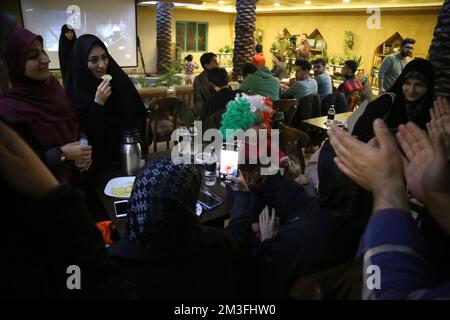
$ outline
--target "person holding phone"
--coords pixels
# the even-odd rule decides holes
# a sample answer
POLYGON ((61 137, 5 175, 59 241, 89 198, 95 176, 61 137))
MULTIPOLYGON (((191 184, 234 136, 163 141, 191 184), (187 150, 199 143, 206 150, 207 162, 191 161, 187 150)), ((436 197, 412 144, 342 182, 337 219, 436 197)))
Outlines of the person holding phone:
POLYGON ((200 225, 198 216, 195 211, 201 185, 202 175, 198 167, 185 163, 176 164, 169 158, 161 158, 145 165, 136 178, 129 204, 127 235, 109 249, 109 253, 132 282, 136 284, 139 298, 146 299, 214 299, 235 298, 241 295, 241 286, 245 283, 242 279, 243 274, 242 267, 250 264, 245 260, 250 258, 251 221, 248 210, 248 188, 240 177, 228 177, 232 183, 234 203, 229 225, 225 231, 200 225))
MULTIPOLYGON (((224 139, 228 139, 227 130, 246 130, 251 129, 255 131, 256 135, 256 141, 251 140, 241 141, 245 149, 245 164, 253 163, 258 164, 262 156, 270 153, 272 146, 270 139, 270 135, 272 119, 274 112, 270 98, 259 95, 248 95, 243 93, 237 96, 235 100, 228 103, 226 112, 222 114, 222 120, 220 130, 224 139), (266 145, 261 147, 259 144, 259 136, 262 130, 266 130, 267 134, 266 145), (264 154, 264 146, 266 149, 266 153, 264 154), (256 153, 251 151, 256 150, 256 153)), ((289 167, 292 163, 287 155, 280 150, 274 147, 278 155, 279 163, 281 167, 289 167)))

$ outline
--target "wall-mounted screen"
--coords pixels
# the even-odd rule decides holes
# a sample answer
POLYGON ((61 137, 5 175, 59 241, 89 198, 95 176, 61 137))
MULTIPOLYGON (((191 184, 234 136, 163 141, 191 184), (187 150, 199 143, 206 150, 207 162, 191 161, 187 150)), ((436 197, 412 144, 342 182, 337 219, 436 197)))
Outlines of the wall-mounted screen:
POLYGON ((77 37, 87 33, 97 35, 106 45, 111 55, 121 67, 132 67, 137 65, 136 42, 136 8, 134 0, 74 0, 70 1, 64 0, 21 0, 21 4, 24 27, 44 38, 44 47, 51 60, 50 69, 59 69, 58 49, 59 39, 62 25, 69 24, 74 28, 77 37))

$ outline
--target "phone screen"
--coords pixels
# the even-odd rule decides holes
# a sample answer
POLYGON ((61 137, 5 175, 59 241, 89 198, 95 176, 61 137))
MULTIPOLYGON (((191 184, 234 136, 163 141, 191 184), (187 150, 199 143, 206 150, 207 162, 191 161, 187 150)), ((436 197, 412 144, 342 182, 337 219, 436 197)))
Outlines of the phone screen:
POLYGON ((208 209, 213 208, 219 205, 221 202, 220 198, 217 197, 205 192, 201 191, 199 195, 199 199, 198 200, 202 206, 203 206, 208 209))
POLYGON ((118 201, 114 202, 114 206, 115 212, 117 218, 126 217, 128 212, 128 200, 124 200, 122 201, 118 201))
POLYGON ((221 150, 220 165, 220 176, 223 181, 227 175, 232 175, 237 176, 238 174, 238 157, 239 153, 238 151, 228 150, 221 150))

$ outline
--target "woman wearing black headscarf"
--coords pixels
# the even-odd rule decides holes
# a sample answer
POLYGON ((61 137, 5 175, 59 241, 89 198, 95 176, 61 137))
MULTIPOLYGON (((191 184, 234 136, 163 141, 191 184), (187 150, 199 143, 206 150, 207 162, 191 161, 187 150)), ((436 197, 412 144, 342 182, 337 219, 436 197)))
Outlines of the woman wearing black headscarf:
POLYGON ((63 80, 66 75, 67 68, 74 43, 77 38, 74 30, 69 24, 64 24, 61 28, 61 32, 59 40, 58 54, 59 58, 60 68, 63 80))
POLYGON ((96 172, 100 167, 109 166, 119 159, 122 131, 132 128, 139 130, 141 141, 142 151, 146 155, 147 145, 145 138, 146 122, 146 112, 145 107, 137 91, 129 78, 109 54, 107 48, 99 38, 93 35, 87 34, 78 38, 74 46, 69 62, 65 83, 66 91, 74 103, 80 120, 80 131, 86 134, 93 149, 93 168, 96 172), (113 79, 101 80, 105 74, 109 74, 113 79))
MULTIPOLYGON (((303 188, 296 182, 280 175, 269 176, 267 181, 276 186, 271 197, 275 201, 271 204, 280 222, 279 230, 274 224, 270 225, 271 233, 263 232, 267 229, 266 222, 260 218, 261 242, 256 249, 256 257, 259 266, 258 275, 260 281, 258 291, 263 297, 286 299, 293 284, 298 277, 328 269, 351 260, 355 255, 359 241, 371 212, 371 196, 340 171, 333 160, 335 154, 329 142, 325 142, 319 155, 318 172, 320 181, 318 198, 308 195, 303 188)), ((265 196, 259 190, 259 196, 265 196)))
MULTIPOLYGON (((81 194, 67 185, 59 185, 57 180, 40 160, 35 152, 21 139, 17 133, 2 122, 0 114, 0 203, 8 203, 8 213, 2 216, 2 225, 11 227, 2 230, 2 262, 1 271, 4 276, 0 285, 1 295, 13 299, 122 299, 135 297, 135 289, 126 282, 107 256, 103 240, 89 215, 81 194), (75 271, 68 274, 69 266, 81 269, 81 290, 73 290, 68 281, 68 277, 73 276, 75 271)), ((9 81, 6 65, 15 66, 3 62, 3 48, 10 35, 15 39, 9 40, 16 44, 26 44, 34 39, 43 39, 23 29, 14 30, 15 22, 12 17, 0 10, 0 95, 6 95, 16 85, 21 68, 11 69, 13 87, 9 81)), ((19 113, 31 116, 35 115, 31 110, 32 105, 28 105, 28 111, 23 105, 19 113)), ((15 50, 18 64, 22 59, 25 50, 15 50)), ((3 107, 14 106, 20 102, 11 98, 3 107)), ((53 135, 58 136, 62 134, 54 130, 53 135)), ((39 122, 35 116, 33 123, 39 122)), ((55 107, 65 106, 56 103, 55 107)))
POLYGON ((217 299, 238 297, 238 287, 243 283, 238 278, 240 266, 246 266, 243 259, 250 257, 250 239, 251 235, 247 201, 248 192, 237 191, 233 193, 234 205, 226 232, 216 229, 199 225, 199 219, 195 211, 202 178, 201 173, 195 166, 186 164, 174 164, 170 158, 162 158, 146 165, 136 177, 128 208, 128 234, 108 250, 109 254, 115 259, 130 281, 136 284, 139 299, 217 299))
POLYGON ((399 77, 392 87, 385 93, 380 96, 375 100, 368 104, 366 110, 356 123, 352 134, 357 136, 361 140, 367 142, 374 137, 372 125, 373 121, 377 118, 382 118, 391 129, 395 130, 401 124, 405 124, 410 120, 425 130, 426 128, 426 122, 430 121, 429 109, 433 106, 435 74, 433 66, 429 60, 421 59, 415 59, 408 63, 399 77))

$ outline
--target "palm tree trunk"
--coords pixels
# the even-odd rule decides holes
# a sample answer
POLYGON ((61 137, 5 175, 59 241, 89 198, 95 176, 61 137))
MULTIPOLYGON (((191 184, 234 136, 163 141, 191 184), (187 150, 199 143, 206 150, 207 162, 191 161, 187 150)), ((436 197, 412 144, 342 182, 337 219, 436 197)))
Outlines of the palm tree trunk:
POLYGON ((157 21, 157 74, 163 74, 166 70, 166 66, 169 66, 171 63, 171 23, 172 11, 173 3, 162 2, 158 2, 157 5, 157 15, 156 13, 157 21))
POLYGON ((439 15, 437 24, 435 28, 432 42, 429 51, 429 58, 435 68, 436 75, 435 88, 435 95, 450 98, 450 0, 446 0, 443 5, 439 15))
POLYGON ((255 43, 254 38, 256 15, 256 6, 257 0, 236 0, 236 7, 237 13, 235 21, 235 36, 233 60, 233 79, 236 80, 242 75, 242 67, 245 63, 250 61, 252 56, 255 43))

